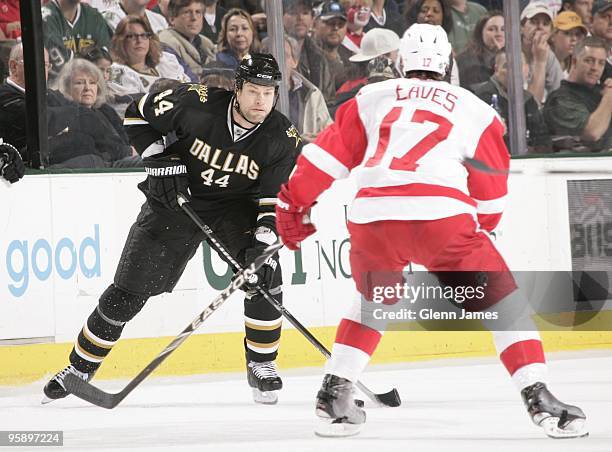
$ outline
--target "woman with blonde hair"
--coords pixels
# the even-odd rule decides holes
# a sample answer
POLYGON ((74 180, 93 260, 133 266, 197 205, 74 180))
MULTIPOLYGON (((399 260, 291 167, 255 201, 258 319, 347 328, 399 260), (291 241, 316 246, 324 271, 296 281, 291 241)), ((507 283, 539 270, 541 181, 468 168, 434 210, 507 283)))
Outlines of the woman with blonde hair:
POLYGON ((107 99, 107 90, 102 72, 95 64, 82 58, 74 58, 63 67, 56 81, 57 87, 64 97, 87 108, 98 108, 105 104, 107 99))
POLYGON ((114 62, 111 68, 111 81, 113 90, 127 94, 148 92, 151 85, 159 78, 169 78, 184 82, 190 81, 183 68, 174 55, 163 51, 158 37, 152 30, 148 22, 140 17, 130 15, 121 20, 117 26, 111 45, 111 52, 114 62))
POLYGON ((250 15, 245 11, 239 8, 231 8, 223 18, 221 30, 219 34, 218 47, 218 52, 216 56, 217 61, 228 67, 237 68, 241 60, 250 53, 259 51, 261 46, 258 38, 256 29, 250 15))
POLYGON ((141 166, 140 158, 131 158, 132 150, 127 136, 122 126, 122 120, 107 102, 108 94, 103 74, 95 64, 83 58, 75 58, 64 65, 56 81, 58 90, 70 103, 54 106, 56 112, 63 111, 63 116, 72 115, 69 127, 50 139, 50 162, 59 166, 76 168, 85 167, 141 166))

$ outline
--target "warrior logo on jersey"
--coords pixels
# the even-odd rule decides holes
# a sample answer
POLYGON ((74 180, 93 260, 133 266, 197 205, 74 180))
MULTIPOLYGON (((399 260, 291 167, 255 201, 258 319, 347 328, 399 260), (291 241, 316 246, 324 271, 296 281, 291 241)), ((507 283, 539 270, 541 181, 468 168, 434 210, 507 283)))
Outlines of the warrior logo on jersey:
POLYGON ((188 88, 188 91, 194 91, 198 93, 200 102, 205 103, 208 99, 208 88, 206 85, 194 84, 190 84, 188 88))
POLYGON ((295 143, 295 147, 299 146, 298 145, 302 140, 296 128, 292 125, 286 132, 286 135, 290 138, 295 138, 296 142, 295 143))

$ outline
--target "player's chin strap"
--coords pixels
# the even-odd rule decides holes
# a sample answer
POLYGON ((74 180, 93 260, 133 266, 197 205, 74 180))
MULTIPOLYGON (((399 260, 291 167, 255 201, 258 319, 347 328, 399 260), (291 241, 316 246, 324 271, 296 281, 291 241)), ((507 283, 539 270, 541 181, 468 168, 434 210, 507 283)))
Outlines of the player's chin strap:
POLYGON ((272 113, 276 107, 276 105, 278 101, 279 95, 277 90, 275 93, 275 99, 271 110, 269 114, 265 117, 263 121, 259 122, 253 122, 251 121, 241 112, 239 103, 237 97, 235 93, 232 99, 233 105, 234 110, 246 121, 250 124, 254 126, 256 126, 264 122, 272 113))
POLYGON ((251 121, 241 112, 239 103, 237 98, 234 94, 233 100, 232 98, 233 103, 233 107, 234 109, 245 121, 254 126, 261 124, 262 123, 257 122, 253 122, 251 121))

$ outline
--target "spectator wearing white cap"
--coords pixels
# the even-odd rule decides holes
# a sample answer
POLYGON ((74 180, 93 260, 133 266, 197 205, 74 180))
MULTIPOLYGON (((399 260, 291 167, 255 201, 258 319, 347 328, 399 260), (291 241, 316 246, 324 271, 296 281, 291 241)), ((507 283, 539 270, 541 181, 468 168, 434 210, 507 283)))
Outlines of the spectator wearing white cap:
POLYGON ((532 2, 525 7, 520 16, 521 26, 521 42, 529 67, 528 90, 541 106, 544 102, 548 93, 558 89, 563 78, 563 71, 556 57, 548 43, 552 30, 553 14, 545 4, 538 2, 532 2))
POLYGON ((368 78, 370 74, 370 69, 368 63, 377 58, 383 57, 389 60, 389 66, 395 68, 400 41, 399 36, 391 30, 383 28, 373 28, 365 34, 362 41, 360 50, 354 55, 349 58, 351 65, 349 71, 349 78, 338 90, 336 94, 336 103, 334 110, 343 103, 355 96, 359 89, 368 83, 368 78))
POLYGON ((534 2, 542 3, 546 5, 553 14, 553 18, 562 10, 562 6, 563 2, 562 0, 521 0, 521 4, 520 11, 529 3, 534 2))
POLYGON ((390 58, 395 62, 396 60, 400 42, 400 38, 394 31, 383 28, 375 28, 365 33, 359 51, 348 59, 352 62, 361 62, 368 61, 378 56, 386 56, 390 58))

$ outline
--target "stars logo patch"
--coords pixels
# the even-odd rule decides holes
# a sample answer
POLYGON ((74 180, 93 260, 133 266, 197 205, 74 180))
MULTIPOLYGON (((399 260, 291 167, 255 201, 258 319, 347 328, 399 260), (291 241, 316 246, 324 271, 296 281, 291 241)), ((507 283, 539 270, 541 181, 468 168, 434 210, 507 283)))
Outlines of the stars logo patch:
POLYGON ((299 146, 297 145, 303 140, 300 136, 298 131, 294 125, 293 125, 286 131, 286 135, 290 138, 294 138, 296 140, 295 143, 295 147, 299 146))
POLYGON ((188 91, 194 91, 198 93, 200 102, 203 103, 207 102, 208 96, 208 88, 206 85, 196 84, 190 84, 188 88, 188 91))

